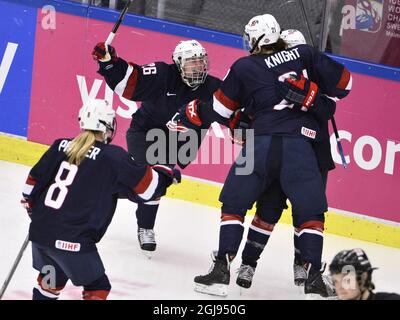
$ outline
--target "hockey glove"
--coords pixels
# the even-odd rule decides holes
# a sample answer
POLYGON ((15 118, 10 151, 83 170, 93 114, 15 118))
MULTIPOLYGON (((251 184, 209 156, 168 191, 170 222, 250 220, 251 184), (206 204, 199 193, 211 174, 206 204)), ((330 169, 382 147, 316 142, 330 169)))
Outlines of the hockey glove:
POLYGON ((115 48, 109 45, 108 45, 106 50, 105 43, 103 42, 99 42, 94 48, 92 52, 92 56, 94 60, 98 61, 101 68, 107 68, 107 66, 111 65, 117 61, 118 57, 115 48))
POLYGON ((180 170, 168 167, 169 166, 161 165, 156 165, 152 166, 153 171, 154 170, 165 177, 166 179, 167 187, 168 187, 172 184, 179 184, 181 181, 181 174, 180 170))
POLYGON ((301 111, 308 111, 312 106, 316 104, 319 98, 319 92, 318 85, 314 82, 308 79, 307 79, 302 74, 300 78, 292 76, 279 83, 278 89, 283 99, 287 100, 287 101, 292 103, 301 105, 301 111))
POLYGON ((237 110, 231 117, 229 120, 229 135, 232 141, 232 143, 236 143, 240 145, 244 144, 246 140, 246 130, 250 128, 252 120, 249 116, 242 111, 241 110, 237 110))
POLYGON ((30 216, 32 213, 32 202, 30 198, 25 196, 24 195, 20 202, 23 207, 27 212, 30 216))
POLYGON ((184 127, 192 129, 197 129, 201 128, 206 127, 203 122, 201 118, 201 112, 200 114, 201 108, 201 101, 197 99, 190 102, 182 107, 179 112, 179 118, 178 122, 181 123, 184 127))

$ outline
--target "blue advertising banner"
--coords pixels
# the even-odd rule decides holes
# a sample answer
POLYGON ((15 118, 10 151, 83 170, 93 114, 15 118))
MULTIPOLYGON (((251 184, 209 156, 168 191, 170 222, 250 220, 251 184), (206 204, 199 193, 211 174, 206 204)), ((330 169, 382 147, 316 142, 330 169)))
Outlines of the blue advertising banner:
POLYGON ((0 132, 4 132, 15 135, 26 137, 27 131, 30 101, 34 48, 37 11, 36 8, 8 2, 0 1, 0 104, 0 132))

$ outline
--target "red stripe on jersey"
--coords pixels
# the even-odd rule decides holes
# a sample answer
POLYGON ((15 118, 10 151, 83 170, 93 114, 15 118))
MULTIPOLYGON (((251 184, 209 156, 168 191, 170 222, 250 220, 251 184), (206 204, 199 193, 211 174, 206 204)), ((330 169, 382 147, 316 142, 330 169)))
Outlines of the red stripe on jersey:
POLYGON ((239 102, 237 102, 231 99, 224 94, 221 89, 218 89, 214 94, 215 98, 222 104, 227 108, 233 111, 236 111, 240 106, 239 102))
POLYGON ((26 184, 30 185, 34 185, 36 184, 36 180, 30 175, 29 175, 26 181, 26 184))
POLYGON ((138 71, 136 65, 132 63, 129 63, 133 68, 132 74, 129 77, 125 88, 122 96, 127 99, 132 99, 134 93, 136 88, 138 76, 138 71))
POLYGON ((133 190, 137 194, 142 194, 146 191, 150 184, 153 178, 153 175, 151 167, 148 166, 144 175, 140 181, 133 190))
POLYGON ((338 83, 337 86, 338 89, 346 89, 347 86, 350 80, 350 72, 346 69, 348 68, 344 68, 342 72, 341 78, 338 83))
POLYGON ((275 225, 273 224, 269 224, 261 219, 257 214, 256 214, 253 219, 252 224, 253 225, 258 228, 268 231, 273 231, 275 225))
POLYGON ((243 217, 240 215, 230 214, 222 213, 221 216, 221 221, 230 221, 237 220, 241 222, 242 224, 244 221, 244 217, 243 217))
POLYGON ((312 229, 317 230, 322 232, 324 229, 324 222, 318 221, 308 221, 299 226, 299 231, 303 230, 304 229, 312 229))

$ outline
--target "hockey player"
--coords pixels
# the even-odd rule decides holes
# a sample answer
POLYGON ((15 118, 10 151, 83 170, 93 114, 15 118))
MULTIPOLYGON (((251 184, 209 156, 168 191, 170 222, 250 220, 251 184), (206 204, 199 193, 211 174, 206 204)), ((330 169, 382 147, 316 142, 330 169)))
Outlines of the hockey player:
MULTIPOLYGON (((317 115, 326 116, 324 108, 317 108, 322 103, 329 103, 330 98, 320 93, 316 83, 304 77, 304 73, 317 77, 321 92, 334 92, 338 95, 346 95, 351 84, 350 74, 343 66, 311 47, 305 45, 286 50, 286 44, 280 37, 280 27, 273 16, 267 14, 251 18, 245 29, 245 37, 251 56, 243 57, 235 62, 212 100, 207 102, 193 101, 183 108, 180 113, 180 120, 183 125, 191 128, 206 125, 212 121, 223 123, 238 109, 245 105, 245 110, 253 119, 252 127, 254 131, 254 147, 247 152, 247 148, 243 148, 241 158, 254 156, 254 171, 248 175, 237 175, 236 170, 241 166, 237 163, 233 164, 223 187, 220 197, 222 203, 220 232, 218 253, 208 274, 195 277, 195 290, 208 294, 226 295, 230 277, 229 265, 236 255, 243 235, 243 223, 245 214, 268 188, 273 183, 279 182, 285 194, 292 203, 295 227, 299 230, 298 244, 303 265, 307 272, 307 279, 305 283, 305 293, 315 293, 325 296, 332 294, 323 281, 321 269, 321 259, 323 243, 324 213, 327 209, 325 193, 312 142, 319 139, 319 127, 316 119, 317 115)), ((266 232, 270 232, 267 224, 261 223, 260 228, 266 232)))
POLYGON ((164 195, 168 187, 174 179, 180 180, 179 171, 163 166, 155 166, 151 167, 137 164, 127 152, 120 147, 109 144, 114 136, 116 126, 114 109, 104 100, 90 100, 80 108, 79 121, 82 132, 72 140, 66 138, 56 140, 29 173, 23 193, 22 203, 30 215, 31 219, 29 238, 32 242, 33 267, 39 271, 38 284, 33 290, 33 300, 56 300, 69 279, 77 286, 83 286, 83 300, 105 300, 110 292, 111 286, 96 246, 105 233, 112 219, 119 198, 127 198, 133 201, 149 201, 164 195))
MULTIPOLYGON (((208 57, 205 49, 197 40, 186 40, 178 43, 172 55, 173 65, 162 62, 157 62, 141 66, 118 57, 114 48, 109 46, 106 50, 104 43, 97 44, 92 52, 93 56, 99 63, 99 72, 105 79, 109 87, 121 96, 129 100, 142 101, 141 107, 132 117, 131 125, 126 135, 128 150, 138 162, 149 164, 156 164, 145 155, 149 147, 154 142, 146 139, 146 135, 153 129, 158 129, 163 131, 166 137, 167 145, 164 154, 166 158, 161 164, 166 164, 172 167, 176 164, 176 160, 182 141, 176 142, 178 136, 169 132, 166 125, 177 112, 181 106, 194 99, 209 100, 220 85, 221 80, 208 74, 208 57), (175 145, 179 147, 171 147, 175 145)), ((138 237, 141 249, 149 258, 156 247, 154 227, 160 199, 139 204, 136 213, 138 228, 138 237)), ((203 137, 201 133, 206 131, 197 130, 198 142, 198 148, 203 137)), ((189 164, 178 160, 178 164, 182 169, 189 164)), ((193 153, 191 160, 196 157, 193 153)))
POLYGON ((378 292, 376 293, 373 291, 375 287, 372 281, 372 271, 378 268, 373 268, 365 252, 359 248, 349 250, 343 250, 336 254, 329 266, 330 273, 338 295, 339 299, 344 300, 400 300, 400 295, 393 293, 378 292))
MULTIPOLYGON (((242 255, 242 263, 238 271, 238 276, 236 282, 241 287, 248 288, 251 286, 258 260, 267 243, 275 224, 281 216, 283 210, 287 208, 286 201, 287 198, 278 182, 274 182, 256 203, 257 211, 254 217, 248 232, 247 240, 242 255)), ((326 189, 328 172, 335 168, 330 149, 330 140, 328 128, 328 121, 334 113, 336 108, 336 103, 332 100, 325 99, 316 107, 321 110, 324 109, 325 117, 317 117, 320 128, 320 134, 321 138, 319 142, 312 145, 315 151, 324 186, 326 189)), ((307 275, 300 258, 300 251, 298 247, 298 232, 295 228, 294 239, 295 254, 293 268, 295 285, 299 286, 304 285, 307 275)), ((293 29, 288 29, 281 32, 281 37, 286 43, 288 48, 292 48, 297 46, 306 44, 306 40, 300 31, 293 29)), ((318 79, 310 79, 318 82, 318 79)))

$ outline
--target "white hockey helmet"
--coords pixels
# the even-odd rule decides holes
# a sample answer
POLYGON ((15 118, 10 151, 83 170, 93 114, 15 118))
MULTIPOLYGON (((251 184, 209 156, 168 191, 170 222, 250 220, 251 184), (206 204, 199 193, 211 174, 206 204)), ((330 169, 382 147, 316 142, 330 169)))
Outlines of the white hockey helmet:
POLYGON ((183 82, 190 87, 195 88, 204 83, 207 76, 209 68, 208 59, 207 53, 205 49, 198 41, 194 40, 188 40, 184 41, 180 41, 177 45, 173 53, 172 58, 178 69, 181 75, 183 82))
POLYGON ((281 29, 279 25, 273 15, 267 14, 259 15, 252 18, 245 27, 244 36, 244 40, 245 48, 251 53, 265 45, 269 45, 275 43, 279 40, 280 36, 281 29))
POLYGON ((282 30, 281 37, 287 44, 289 49, 290 48, 302 44, 306 44, 306 41, 304 35, 299 31, 295 29, 288 29, 283 31, 282 30))
POLYGON ((98 131, 103 132, 104 136, 104 142, 110 143, 115 135, 116 129, 116 123, 115 112, 110 104, 107 100, 95 99, 88 99, 81 108, 79 112, 79 125, 82 130, 87 130, 98 131))

